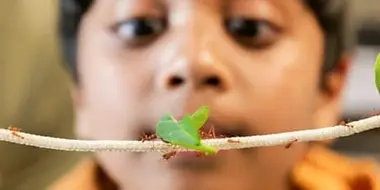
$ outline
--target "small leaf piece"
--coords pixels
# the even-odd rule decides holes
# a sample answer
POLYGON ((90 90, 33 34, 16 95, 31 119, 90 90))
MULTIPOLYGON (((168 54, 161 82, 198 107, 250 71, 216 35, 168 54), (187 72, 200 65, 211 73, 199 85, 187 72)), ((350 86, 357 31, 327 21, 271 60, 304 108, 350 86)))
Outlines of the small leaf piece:
MULTIPOLYGON (((196 129, 187 126, 182 123, 182 124, 178 123, 172 116, 167 114, 162 117, 159 121, 156 128, 157 134, 163 141, 177 145, 191 146, 196 146, 200 144, 200 140, 193 134, 196 134, 196 129)), ((187 124, 186 122, 183 123, 187 124)))
POLYGON ((165 142, 184 147, 184 148, 196 150, 203 152, 207 155, 212 154, 216 154, 217 150, 215 148, 201 143, 201 138, 199 132, 199 125, 203 125, 207 119, 208 114, 208 109, 201 108, 199 112, 192 115, 186 114, 182 120, 178 122, 169 114, 164 115, 159 121, 156 127, 156 132, 157 136, 161 138, 165 142))
POLYGON ((200 136, 198 129, 197 129, 194 127, 196 123, 191 117, 189 114, 186 114, 182 120, 180 122, 179 120, 179 125, 181 125, 186 132, 193 137, 196 141, 196 142, 200 142, 201 139, 200 136))
POLYGON ((380 55, 379 53, 376 59, 375 66, 375 83, 378 91, 380 94, 380 55))
POLYGON ((197 129, 200 129, 206 122, 208 118, 209 114, 209 108, 208 106, 204 106, 200 108, 195 112, 193 113, 191 117, 194 123, 194 127, 197 129))

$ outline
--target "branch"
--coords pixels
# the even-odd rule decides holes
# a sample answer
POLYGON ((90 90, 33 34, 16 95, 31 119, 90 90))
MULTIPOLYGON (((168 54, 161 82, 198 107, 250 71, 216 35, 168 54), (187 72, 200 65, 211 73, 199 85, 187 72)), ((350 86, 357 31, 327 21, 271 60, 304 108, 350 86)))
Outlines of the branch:
MULTIPOLYGON (((284 145, 295 142, 318 141, 338 138, 352 135, 380 127, 380 116, 374 116, 368 118, 356 121, 343 125, 339 125, 331 127, 282 133, 242 137, 223 138, 202 140, 204 144, 212 146, 220 150, 238 149, 269 146, 284 145)), ((50 149, 68 151, 90 152, 107 151, 117 151, 140 152, 158 152, 165 153, 173 151, 189 151, 189 150, 160 141, 125 141, 103 140, 92 141, 88 140, 80 140, 56 138, 36 135, 5 129, 0 129, 0 141, 4 141, 24 145, 50 149)))

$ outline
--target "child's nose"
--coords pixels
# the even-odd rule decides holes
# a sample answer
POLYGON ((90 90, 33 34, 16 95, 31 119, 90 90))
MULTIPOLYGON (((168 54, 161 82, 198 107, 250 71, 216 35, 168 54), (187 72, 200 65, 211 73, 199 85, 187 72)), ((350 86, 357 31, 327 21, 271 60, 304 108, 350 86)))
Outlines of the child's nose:
POLYGON ((189 83, 192 82, 193 86, 198 89, 205 88, 212 88, 218 90, 222 90, 224 87, 223 77, 217 74, 208 73, 204 73, 197 76, 199 78, 190 77, 192 76, 187 77, 183 75, 177 75, 173 74, 168 77, 167 83, 167 87, 171 89, 181 87, 179 86, 188 85, 185 83, 189 83))
POLYGON ((203 62, 201 58, 196 61, 187 62, 184 66, 183 64, 182 67, 178 67, 167 74, 166 78, 165 87, 169 90, 173 90, 178 88, 185 87, 185 86, 190 87, 195 90, 212 90, 221 92, 227 90, 230 82, 229 76, 228 72, 224 69, 222 64, 216 60, 213 60, 216 62, 203 62))
POLYGON ((175 33, 172 34, 176 36, 176 41, 171 41, 171 52, 166 60, 170 66, 160 70, 166 73, 164 84, 164 87, 171 90, 184 87, 190 87, 195 90, 211 90, 221 92, 227 90, 231 85, 232 76, 231 63, 224 59, 232 52, 226 52, 224 36, 214 30, 210 30, 210 26, 215 22, 201 22, 193 23, 189 21, 192 27, 182 27, 175 33))

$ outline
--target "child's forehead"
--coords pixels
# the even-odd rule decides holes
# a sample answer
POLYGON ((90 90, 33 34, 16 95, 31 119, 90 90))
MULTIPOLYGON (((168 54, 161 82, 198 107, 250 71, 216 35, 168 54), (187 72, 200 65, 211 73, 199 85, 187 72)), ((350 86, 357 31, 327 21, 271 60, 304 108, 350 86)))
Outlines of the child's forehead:
MULTIPOLYGON (((116 1, 103 1, 106 3, 114 3, 119 9, 119 6, 124 7, 125 10, 136 8, 142 8, 151 7, 160 8, 169 7, 192 8, 197 8, 202 6, 210 8, 206 10, 213 11, 217 10, 222 11, 228 9, 242 9, 240 10, 248 9, 269 8, 267 7, 276 8, 280 10, 285 9, 291 7, 295 4, 301 5, 301 1, 297 0, 277 1, 279 0, 206 0, 208 1, 202 0, 183 0, 179 1, 175 0, 118 0, 116 1)), ((167 12, 174 9, 166 9, 167 12)))
POLYGON ((112 1, 102 0, 97 2, 98 6, 96 6, 99 11, 103 12, 105 16, 116 18, 139 16, 151 16, 149 15, 140 15, 143 14, 157 14, 162 13, 167 14, 188 12, 192 13, 203 12, 215 13, 219 15, 227 16, 231 14, 235 16, 241 16, 262 17, 266 19, 285 19, 290 22, 293 15, 293 18, 301 12, 305 10, 303 1, 299 0, 288 0, 284 1, 272 0, 197 0, 183 0, 179 1, 175 0, 118 0, 112 1))

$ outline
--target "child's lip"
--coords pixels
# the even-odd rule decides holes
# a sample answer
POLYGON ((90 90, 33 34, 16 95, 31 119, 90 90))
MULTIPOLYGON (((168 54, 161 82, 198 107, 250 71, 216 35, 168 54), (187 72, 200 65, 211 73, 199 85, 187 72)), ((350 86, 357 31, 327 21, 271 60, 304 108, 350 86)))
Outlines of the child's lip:
POLYGON ((184 151, 182 152, 177 152, 173 155, 173 159, 186 159, 203 158, 211 158, 217 155, 218 154, 212 155, 206 155, 200 152, 194 151, 184 151))
POLYGON ((197 157, 198 153, 197 155, 197 152, 193 151, 186 151, 184 152, 180 152, 176 153, 176 157, 197 157))

